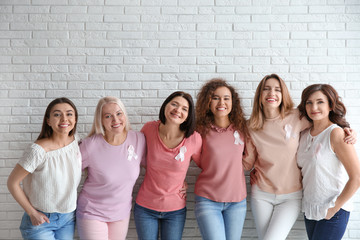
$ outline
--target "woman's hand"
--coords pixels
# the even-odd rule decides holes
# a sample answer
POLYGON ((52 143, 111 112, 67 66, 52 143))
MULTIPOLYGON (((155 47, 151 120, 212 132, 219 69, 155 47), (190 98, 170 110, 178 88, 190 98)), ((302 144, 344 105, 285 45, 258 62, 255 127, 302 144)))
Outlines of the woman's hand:
POLYGON ((182 199, 186 199, 187 193, 186 194, 188 187, 188 185, 186 181, 185 180, 182 187, 179 191, 179 195, 182 199))
POLYGON ((330 220, 339 210, 334 207, 333 208, 329 208, 327 212, 327 214, 325 218, 326 220, 330 220))
POLYGON ((345 133, 346 135, 344 139, 345 142, 349 144, 355 144, 357 140, 357 134, 355 130, 350 128, 346 128, 348 127, 344 128, 345 133))
POLYGON ((38 211, 35 210, 30 216, 29 214, 32 224, 32 225, 37 226, 42 224, 46 222, 49 223, 50 223, 49 219, 42 213, 38 211))

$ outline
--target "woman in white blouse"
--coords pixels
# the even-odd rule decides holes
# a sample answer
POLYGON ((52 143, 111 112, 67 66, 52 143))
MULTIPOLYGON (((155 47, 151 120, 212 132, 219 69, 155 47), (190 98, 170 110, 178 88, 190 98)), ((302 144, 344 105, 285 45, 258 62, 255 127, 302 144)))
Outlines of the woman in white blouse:
POLYGON ((337 240, 341 239, 345 231, 352 208, 351 198, 359 188, 360 184, 360 164, 354 146, 343 141, 345 134, 342 128, 350 126, 345 120, 346 109, 335 89, 329 85, 325 84, 314 84, 305 88, 302 94, 301 102, 298 108, 302 117, 306 117, 312 124, 311 128, 304 131, 301 135, 299 147, 297 154, 297 162, 301 170, 303 178, 303 200, 302 209, 304 213, 306 229, 309 240, 337 240))
POLYGON ((75 135, 78 115, 75 105, 68 98, 57 98, 50 103, 46 109, 41 132, 35 142, 26 150, 24 155, 16 165, 9 177, 7 185, 10 192, 15 199, 25 211, 20 227, 20 230, 24 239, 73 239, 75 223, 75 216, 77 189, 81 176, 81 156, 75 135), (23 190, 19 185, 23 181, 23 190))

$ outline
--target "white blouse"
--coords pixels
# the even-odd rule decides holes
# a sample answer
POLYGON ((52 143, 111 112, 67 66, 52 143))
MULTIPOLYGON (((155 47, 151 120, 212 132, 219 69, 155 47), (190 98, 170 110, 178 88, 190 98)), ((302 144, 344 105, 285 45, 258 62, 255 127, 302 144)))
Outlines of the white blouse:
MULTIPOLYGON (((344 166, 333 151, 331 146, 330 137, 332 130, 338 127, 335 123, 316 136, 311 136, 310 129, 304 131, 301 136, 300 143, 297 155, 297 162, 301 170, 303 178, 302 180, 303 186, 303 202, 302 211, 304 212, 307 219, 316 220, 320 220, 326 218, 327 210, 335 206, 335 202, 345 186, 349 178, 344 166)), ((352 209, 351 199, 342 206, 342 210, 351 211, 352 209)))
POLYGON ((62 148, 47 152, 39 145, 34 143, 26 150, 23 156, 18 163, 20 165, 27 171, 31 173, 23 181, 23 189, 30 202, 35 209, 48 213, 68 213, 73 211, 76 209, 77 189, 81 179, 81 155, 78 144, 77 137, 73 142, 62 148))

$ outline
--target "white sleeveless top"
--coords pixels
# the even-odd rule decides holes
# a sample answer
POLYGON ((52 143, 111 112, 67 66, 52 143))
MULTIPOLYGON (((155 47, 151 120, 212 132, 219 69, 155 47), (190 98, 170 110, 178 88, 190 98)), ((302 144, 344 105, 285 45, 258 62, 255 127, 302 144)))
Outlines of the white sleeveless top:
MULTIPOLYGON (((335 202, 345 186, 349 178, 347 173, 343 165, 331 148, 330 136, 333 129, 340 127, 335 124, 333 124, 316 136, 311 136, 310 129, 303 131, 300 139, 300 143, 297 155, 297 162, 301 170, 303 178, 302 180, 303 188, 303 198, 302 211, 304 212, 307 219, 316 220, 325 219, 328 209, 335 206, 335 202)), ((352 211, 352 201, 350 200, 341 207, 347 211, 352 211)))

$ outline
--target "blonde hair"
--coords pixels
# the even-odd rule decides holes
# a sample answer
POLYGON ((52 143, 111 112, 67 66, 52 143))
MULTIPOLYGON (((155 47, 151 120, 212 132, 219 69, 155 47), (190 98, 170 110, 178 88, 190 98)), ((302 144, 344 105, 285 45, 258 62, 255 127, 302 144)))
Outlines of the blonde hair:
POLYGON ((263 90, 265 86, 267 80, 273 78, 279 81, 280 87, 281 87, 282 101, 279 107, 280 113, 281 118, 284 118, 288 114, 289 114, 294 107, 294 104, 289 93, 289 91, 284 81, 276 74, 271 74, 265 76, 260 82, 257 87, 254 99, 254 103, 252 113, 248 122, 248 127, 252 130, 259 130, 263 127, 265 120, 265 116, 261 100, 262 98, 263 90))
POLYGON ((104 105, 110 103, 115 103, 119 106, 125 117, 126 123, 125 127, 125 131, 127 131, 131 129, 130 123, 128 117, 125 107, 121 100, 116 97, 108 96, 100 99, 97 105, 95 112, 92 128, 88 136, 89 137, 95 134, 100 134, 105 135, 105 130, 102 123, 102 110, 104 105))

